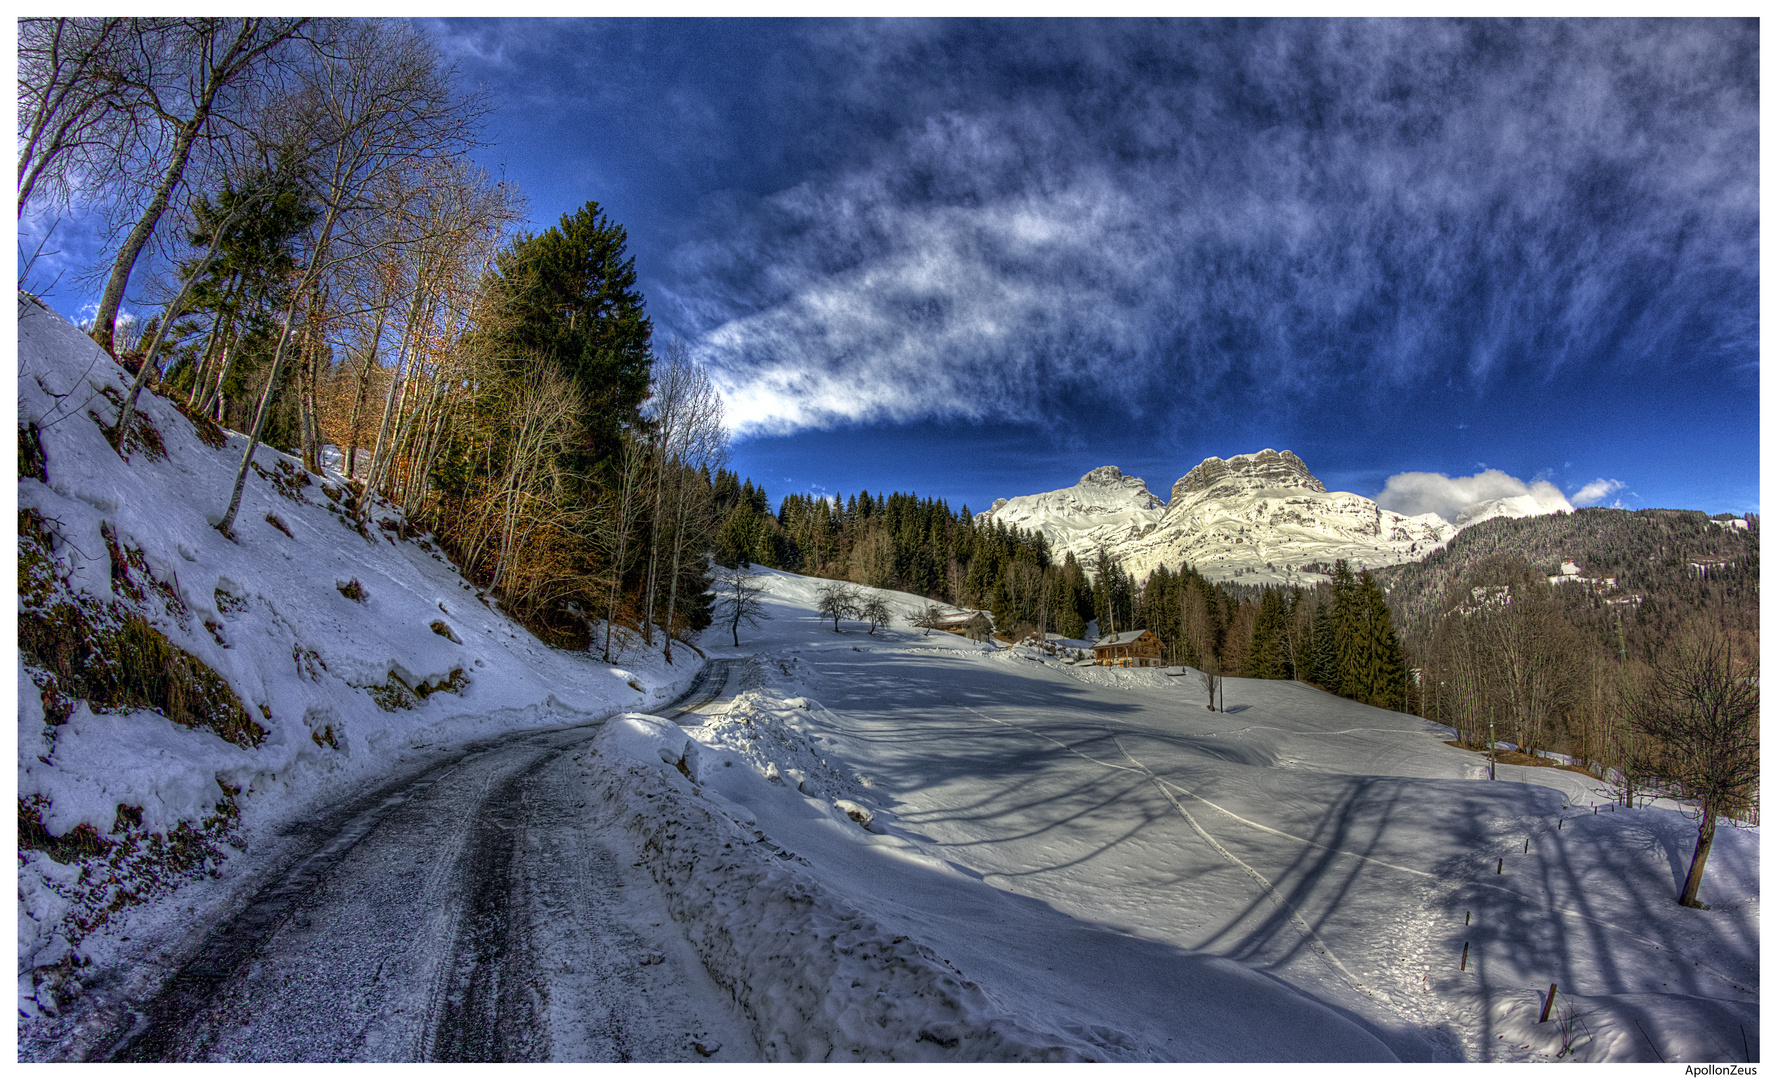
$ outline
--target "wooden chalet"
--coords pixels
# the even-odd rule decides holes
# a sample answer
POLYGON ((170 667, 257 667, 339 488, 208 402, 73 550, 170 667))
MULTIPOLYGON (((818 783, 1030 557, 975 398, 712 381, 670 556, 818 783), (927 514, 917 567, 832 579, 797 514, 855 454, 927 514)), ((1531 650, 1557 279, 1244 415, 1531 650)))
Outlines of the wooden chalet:
POLYGON ((1105 636, 1093 644, 1095 663, 1100 666, 1145 667, 1163 666, 1161 660, 1163 645, 1160 639, 1149 630, 1131 630, 1105 636))

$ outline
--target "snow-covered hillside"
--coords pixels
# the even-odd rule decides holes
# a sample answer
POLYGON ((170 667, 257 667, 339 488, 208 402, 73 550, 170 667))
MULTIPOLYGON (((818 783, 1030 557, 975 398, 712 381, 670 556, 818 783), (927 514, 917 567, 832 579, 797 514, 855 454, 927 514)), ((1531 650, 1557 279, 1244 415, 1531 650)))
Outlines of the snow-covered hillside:
POLYGON ((816 580, 766 571, 768 623, 718 654, 744 659, 743 693, 678 727, 637 716, 600 735, 603 817, 627 830, 714 978, 737 996, 775 1056, 835 1060, 1418 1060, 1743 1061, 1760 1053, 1758 831, 1719 830, 1700 912, 1675 904, 1695 835, 1695 823, 1669 801, 1631 810, 1611 802, 1599 782, 1571 770, 1506 766, 1489 782, 1484 757, 1447 745, 1448 728, 1279 681, 1227 679, 1225 713, 1205 710, 1195 676, 1066 665, 1028 648, 999 648, 906 628, 922 599, 889 592, 895 626, 833 625, 815 612, 816 580), (1537 1022, 1550 982, 1558 986, 1548 1022, 1537 1022))
POLYGON ((28 1015, 70 997, 80 980, 128 965, 151 941, 164 945, 229 897, 242 848, 274 840, 281 825, 388 773, 396 763, 429 750, 513 730, 581 722, 670 700, 699 666, 694 654, 668 668, 656 653, 632 643, 617 666, 547 647, 491 606, 426 538, 385 507, 375 508, 367 535, 356 530, 341 476, 306 474, 298 461, 265 446, 258 451, 232 541, 214 530, 246 443, 243 435, 200 430, 166 400, 145 392, 139 409, 146 426, 121 458, 98 426, 115 421, 128 374, 63 318, 21 293, 18 300, 21 560, 18 763, 21 833, 18 940, 20 1006, 28 1015))
POLYGON ((1160 504, 1138 480, 1093 504, 1080 493, 1102 489, 1093 477, 1122 477, 1113 466, 1095 470, 1073 488, 998 502, 982 516, 1047 534, 1055 558, 1069 551, 1082 558, 1101 543, 1139 580, 1158 566, 1187 562, 1212 579, 1238 579, 1251 583, 1286 583, 1320 579, 1305 567, 1345 559, 1357 566, 1380 566, 1416 559, 1445 543, 1457 530, 1435 514, 1408 517, 1378 508, 1374 501, 1352 493, 1327 491, 1295 454, 1267 449, 1255 454, 1206 459, 1175 483, 1169 504, 1160 504))

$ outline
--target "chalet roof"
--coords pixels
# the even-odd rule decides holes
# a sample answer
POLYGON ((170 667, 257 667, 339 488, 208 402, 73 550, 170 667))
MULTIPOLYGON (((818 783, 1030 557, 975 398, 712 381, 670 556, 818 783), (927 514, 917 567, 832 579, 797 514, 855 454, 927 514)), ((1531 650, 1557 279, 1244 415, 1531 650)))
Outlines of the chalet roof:
POLYGON ((1150 632, 1144 629, 1119 632, 1104 637, 1093 643, 1093 649, 1133 643, 1150 632))

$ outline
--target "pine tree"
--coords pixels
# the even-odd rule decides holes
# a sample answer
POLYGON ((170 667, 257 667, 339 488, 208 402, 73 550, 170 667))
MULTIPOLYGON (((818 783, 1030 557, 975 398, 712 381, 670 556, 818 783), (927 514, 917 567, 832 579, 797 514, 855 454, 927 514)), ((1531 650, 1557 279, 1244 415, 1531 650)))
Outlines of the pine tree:
POLYGON ((651 328, 637 284, 633 258, 626 254, 626 229, 604 216, 596 202, 587 202, 580 210, 562 216, 559 224, 533 236, 522 236, 495 260, 494 282, 500 317, 491 322, 487 344, 503 354, 544 356, 579 386, 589 404, 583 418, 585 466, 605 459, 618 445, 619 431, 640 421, 639 409, 649 393, 651 328))
POLYGON ((1311 672, 1308 680, 1317 684, 1334 695, 1341 693, 1338 642, 1332 603, 1323 597, 1316 606, 1310 642, 1311 672))
POLYGON ((1280 591, 1267 587, 1263 589, 1245 667, 1247 677, 1274 679, 1291 678, 1293 674, 1288 665, 1283 638, 1287 613, 1285 599, 1280 591))
POLYGON ((1331 673, 1337 684, 1336 689, 1329 685, 1328 689, 1347 697, 1354 696, 1362 682, 1360 671, 1361 661, 1358 654, 1362 644, 1359 626, 1361 616, 1357 584, 1345 560, 1336 560, 1333 577, 1330 628, 1335 650, 1331 673))

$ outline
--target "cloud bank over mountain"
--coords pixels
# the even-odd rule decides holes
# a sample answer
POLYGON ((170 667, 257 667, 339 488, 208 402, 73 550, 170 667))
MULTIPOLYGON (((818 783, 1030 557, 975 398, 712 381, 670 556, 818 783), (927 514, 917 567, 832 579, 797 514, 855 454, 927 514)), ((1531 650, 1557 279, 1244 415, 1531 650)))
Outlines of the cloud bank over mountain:
POLYGON ((1408 516, 1435 513, 1451 523, 1457 523, 1477 507, 1500 500, 1525 500, 1517 504, 1534 513, 1570 512, 1575 506, 1554 484, 1545 480, 1525 482, 1497 469, 1486 469, 1474 475, 1453 477, 1434 472, 1406 472, 1389 477, 1385 487, 1375 500, 1380 507, 1408 516))

